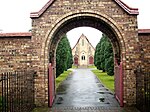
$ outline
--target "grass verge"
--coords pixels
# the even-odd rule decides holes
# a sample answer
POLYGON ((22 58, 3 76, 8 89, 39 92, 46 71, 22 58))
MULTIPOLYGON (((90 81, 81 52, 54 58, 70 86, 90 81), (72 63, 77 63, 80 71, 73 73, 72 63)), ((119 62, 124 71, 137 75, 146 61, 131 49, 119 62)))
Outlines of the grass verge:
POLYGON ((31 111, 34 112, 49 112, 50 110, 50 108, 46 107, 41 108, 43 107, 38 107, 40 108, 36 108, 31 111))
POLYGON ((72 71, 70 70, 66 70, 68 71, 64 71, 61 75, 56 78, 56 88, 58 88, 58 87, 68 76, 72 71))
POLYGON ((102 70, 95 69, 97 70, 92 70, 92 71, 97 77, 105 86, 106 87, 113 92, 114 92, 114 76, 110 76, 106 74, 108 73, 102 72, 102 70))
POLYGON ((90 66, 87 67, 89 68, 96 68, 96 66, 92 65, 90 66))
POLYGON ((72 65, 72 69, 76 69, 77 67, 78 66, 72 65))

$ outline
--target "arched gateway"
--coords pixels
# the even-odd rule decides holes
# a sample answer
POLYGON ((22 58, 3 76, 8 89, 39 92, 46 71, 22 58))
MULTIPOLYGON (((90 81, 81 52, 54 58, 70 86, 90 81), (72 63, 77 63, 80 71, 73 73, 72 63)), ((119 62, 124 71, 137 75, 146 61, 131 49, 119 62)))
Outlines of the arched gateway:
POLYGON ((36 60, 33 61, 34 67, 37 72, 38 76, 35 81, 35 103, 38 105, 47 105, 49 101, 48 82, 49 82, 48 77, 48 69, 49 63, 52 63, 55 72, 56 61, 55 63, 56 53, 56 49, 59 42, 62 36, 70 30, 74 28, 82 26, 86 26, 93 27, 101 31, 106 34, 109 38, 113 46, 114 53, 115 71, 115 94, 119 101, 121 106, 126 105, 134 105, 136 102, 136 79, 134 71, 140 62, 139 60, 140 54, 138 51, 139 47, 137 21, 138 9, 129 8, 126 4, 119 0, 60 0, 51 0, 38 12, 31 13, 32 23, 32 40, 34 48, 34 55, 36 56, 36 60))

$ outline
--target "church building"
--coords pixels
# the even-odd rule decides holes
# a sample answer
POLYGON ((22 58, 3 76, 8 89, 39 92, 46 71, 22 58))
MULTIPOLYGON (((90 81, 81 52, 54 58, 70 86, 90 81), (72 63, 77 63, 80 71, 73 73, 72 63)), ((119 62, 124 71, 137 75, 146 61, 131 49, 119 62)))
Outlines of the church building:
POLYGON ((84 34, 82 34, 78 40, 76 44, 73 48, 72 51, 73 59, 74 63, 72 63, 76 66, 87 66, 94 65, 94 57, 95 49, 84 34))

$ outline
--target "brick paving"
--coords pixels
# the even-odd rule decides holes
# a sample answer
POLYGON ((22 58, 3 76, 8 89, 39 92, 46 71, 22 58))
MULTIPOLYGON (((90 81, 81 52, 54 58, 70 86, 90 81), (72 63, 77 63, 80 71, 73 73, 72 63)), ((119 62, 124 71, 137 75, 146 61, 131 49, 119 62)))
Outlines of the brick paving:
POLYGON ((132 107, 120 108, 122 107, 66 107, 62 108, 53 108, 48 112, 139 112, 136 108, 132 107))
POLYGON ((58 107, 56 108, 39 108, 38 110, 38 108, 34 111, 32 112, 139 112, 136 108, 132 107, 121 108, 119 107, 104 107, 106 108, 102 107, 65 107, 61 108, 63 107, 59 108, 58 107))

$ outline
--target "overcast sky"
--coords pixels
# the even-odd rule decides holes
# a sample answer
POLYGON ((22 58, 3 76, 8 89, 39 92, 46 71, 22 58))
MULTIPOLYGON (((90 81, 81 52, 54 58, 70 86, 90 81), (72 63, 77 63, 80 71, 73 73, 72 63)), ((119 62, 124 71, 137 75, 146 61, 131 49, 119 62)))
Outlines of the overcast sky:
MULTIPOLYGON (((30 12, 36 12, 40 10, 48 1, 49 0, 0 0, 0 32, 27 32, 30 28, 31 30, 31 25, 30 12)), ((150 9, 149 4, 150 4, 150 0, 121 0, 131 7, 139 8, 139 13, 140 13, 138 17, 138 25, 139 29, 148 28, 150 29, 150 12, 149 14, 150 9)), ((76 30, 75 28, 75 30, 71 32, 75 37, 79 38, 79 36, 83 33, 85 34, 93 45, 95 48, 95 45, 98 40, 100 34, 97 30, 87 29, 82 29, 84 28, 76 30), (90 32, 88 31, 90 30, 90 32), (95 44, 94 42, 95 40, 95 44), (90 34, 91 33, 93 34, 90 34)), ((71 41, 73 40, 70 40, 72 46, 73 46, 77 39, 72 42, 71 41)), ((69 31, 68 36, 70 36, 71 35, 69 31)))

